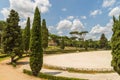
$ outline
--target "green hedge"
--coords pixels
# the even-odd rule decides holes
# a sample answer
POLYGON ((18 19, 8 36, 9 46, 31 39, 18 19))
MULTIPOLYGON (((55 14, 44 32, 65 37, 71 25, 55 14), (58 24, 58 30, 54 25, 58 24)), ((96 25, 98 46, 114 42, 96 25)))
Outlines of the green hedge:
POLYGON ((42 66, 47 69, 60 70, 71 72, 82 73, 87 73, 91 74, 96 73, 113 73, 115 71, 111 70, 100 70, 102 71, 98 70, 97 72, 97 68, 95 71, 94 69, 92 70, 93 69, 90 70, 82 68, 84 69, 71 68, 67 67, 66 68, 54 66, 45 64, 42 66))
POLYGON ((5 54, 2 54, 1 53, 0 58, 4 58, 9 56, 5 54))
MULTIPOLYGON (((44 51, 44 54, 58 54, 65 53, 69 53, 78 52, 76 51, 81 52, 85 52, 87 50, 83 49, 79 49, 77 50, 75 49, 71 50, 73 49, 69 50, 65 50, 59 49, 61 50, 48 50, 44 51)), ((94 49, 90 49, 87 51, 96 51, 94 49)))
MULTIPOLYGON (((84 79, 72 78, 65 77, 57 76, 53 76, 49 74, 39 73, 38 77, 41 78, 51 80, 87 80, 89 79, 84 79)), ((23 72, 29 75, 32 75, 32 72, 28 70, 24 69, 23 72)))

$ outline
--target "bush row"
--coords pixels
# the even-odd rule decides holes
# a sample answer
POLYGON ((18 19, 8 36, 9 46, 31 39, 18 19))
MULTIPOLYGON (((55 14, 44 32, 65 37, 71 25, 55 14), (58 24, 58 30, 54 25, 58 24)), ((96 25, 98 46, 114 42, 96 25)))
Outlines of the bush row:
MULTIPOLYGON (((64 50, 58 49, 60 50, 48 50, 44 51, 44 54, 54 54, 67 53, 80 52, 87 51, 85 49, 80 49, 76 50, 76 49, 71 50, 73 49, 69 50, 64 50)), ((94 51, 94 49, 89 49, 88 51, 94 51)))
POLYGON ((82 68, 78 69, 80 68, 76 68, 62 67, 54 66, 46 64, 44 64, 43 67, 48 69, 61 70, 71 72, 84 73, 113 73, 115 71, 112 69, 105 69, 107 68, 101 69, 94 69, 82 68))

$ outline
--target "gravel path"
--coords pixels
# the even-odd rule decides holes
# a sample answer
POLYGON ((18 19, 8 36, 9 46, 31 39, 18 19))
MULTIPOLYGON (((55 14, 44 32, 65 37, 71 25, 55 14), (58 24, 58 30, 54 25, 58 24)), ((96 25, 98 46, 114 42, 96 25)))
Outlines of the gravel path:
MULTIPOLYGON (((26 69, 30 70, 29 63, 28 65, 29 60, 28 58, 24 58, 24 59, 20 61, 17 68, 14 68, 6 64, 8 62, 7 60, 2 62, 1 64, 0 62, 0 74, 1 72, 0 76, 0 80, 40 80, 40 79, 33 77, 27 75, 22 73, 23 68, 24 69, 26 69)), ((54 70, 46 69, 42 69, 41 72, 43 72, 47 74, 51 74, 55 76, 59 76, 72 77, 85 79, 94 80, 120 80, 120 76, 116 73, 99 73, 93 74, 77 73, 71 73, 66 71, 54 70)), ((103 53, 103 51, 101 52, 102 51, 97 51, 97 53, 103 53)), ((105 51, 105 53, 110 53, 110 51, 105 51)), ((57 60, 54 59, 56 62, 58 65, 59 61, 58 63, 57 60)), ((89 52, 87 53, 91 54, 93 53, 89 52)), ((45 56, 44 59, 47 57, 49 56, 45 56)), ((87 56, 86 54, 85 58, 87 56)), ((69 61, 71 59, 70 57, 69 61)), ((58 56, 57 54, 56 56, 58 56)))
MULTIPOLYGON (((10 62, 7 60, 6 60, 1 63, 0 64, 0 80, 41 80, 41 79, 33 77, 34 76, 29 76, 23 73, 22 70, 21 70, 18 68, 14 68, 6 63, 10 62)), ((21 63, 21 65, 22 65, 22 64, 21 63)))
POLYGON ((90 52, 80 52, 72 54, 62 54, 58 55, 46 56, 44 59, 44 63, 50 65, 61 67, 69 67, 81 69, 81 68, 88 69, 112 69, 111 64, 112 57, 111 55, 111 51, 92 51, 90 52))

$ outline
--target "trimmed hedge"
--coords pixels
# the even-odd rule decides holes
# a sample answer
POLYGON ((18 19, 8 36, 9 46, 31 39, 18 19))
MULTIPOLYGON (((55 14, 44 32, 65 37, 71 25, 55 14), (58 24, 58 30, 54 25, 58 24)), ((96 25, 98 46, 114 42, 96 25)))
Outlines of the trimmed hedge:
POLYGON ((5 54, 2 54, 1 53, 0 58, 4 58, 9 56, 5 54))
POLYGON ((91 74, 96 73, 113 73, 115 71, 113 70, 108 70, 106 69, 107 70, 102 69, 104 70, 91 69, 83 69, 85 68, 80 69, 76 68, 62 67, 55 66, 44 64, 43 67, 47 69, 60 70, 71 72, 82 73, 87 73, 91 74))
MULTIPOLYGON (((39 73, 38 76, 40 78, 42 78, 50 80, 87 80, 89 79, 84 79, 72 78, 65 77, 57 76, 53 76, 49 74, 39 73)), ((23 72, 24 73, 30 75, 32 75, 32 72, 28 70, 24 69, 23 72)))
MULTIPOLYGON (((67 53, 80 52, 86 52, 86 50, 84 49, 74 50, 76 49, 71 50, 73 49, 69 50, 64 50, 61 49, 57 50, 48 50, 44 51, 44 54, 58 54, 67 53)), ((93 49, 88 49, 88 51, 96 51, 93 49)))

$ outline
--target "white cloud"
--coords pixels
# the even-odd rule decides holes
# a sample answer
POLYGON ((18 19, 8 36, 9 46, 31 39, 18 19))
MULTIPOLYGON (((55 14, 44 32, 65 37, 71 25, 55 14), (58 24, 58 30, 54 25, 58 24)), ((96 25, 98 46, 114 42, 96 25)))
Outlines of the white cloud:
POLYGON ((114 8, 110 11, 108 15, 112 17, 114 15, 115 16, 119 16, 120 14, 120 7, 116 7, 114 8))
POLYGON ((5 8, 3 8, 1 12, 3 14, 4 18, 4 20, 8 17, 9 13, 9 9, 5 8))
POLYGON ((90 15, 93 16, 95 16, 99 14, 102 14, 102 11, 100 10, 93 10, 95 11, 91 11, 90 15))
POLYGON ((48 26, 48 30, 51 31, 54 29, 54 26, 48 26))
POLYGON ((71 29, 73 31, 80 31, 80 29, 84 28, 83 24, 82 23, 79 19, 74 19, 73 22, 71 29))
POLYGON ((57 28, 57 30, 64 29, 68 29, 72 27, 72 22, 66 19, 62 20, 58 23, 57 28))
MULTIPOLYGON (((38 6, 41 12, 41 13, 45 13, 49 11, 49 9, 51 6, 50 2, 48 1, 50 0, 33 0, 35 1, 31 0, 9 0, 10 4, 10 7, 8 8, 3 8, 1 12, 4 16, 4 18, 7 18, 10 10, 13 9, 17 11, 19 13, 20 17, 20 18, 25 19, 28 17, 29 17, 31 18, 31 22, 33 19, 33 15, 35 7, 38 6)), ((22 23, 21 21, 20 23, 22 23)), ((23 22, 24 24, 24 21, 23 22)))
POLYGON ((113 5, 116 1, 117 0, 103 0, 102 8, 103 7, 109 7, 113 5))
POLYGON ((62 36, 63 32, 62 31, 58 31, 58 35, 62 36))
POLYGON ((64 32, 70 31, 68 32, 73 31, 79 31, 84 28, 84 26, 82 22, 78 19, 75 19, 71 21, 72 20, 65 19, 63 20, 61 20, 57 25, 56 29, 59 31, 66 31, 64 32))
POLYGON ((87 19, 87 17, 85 16, 81 16, 81 19, 87 19))
POLYGON ((90 33, 94 34, 98 34, 103 33, 107 34, 112 32, 112 27, 113 21, 111 20, 110 19, 109 24, 108 22, 105 26, 101 26, 100 24, 95 25, 91 30, 90 33))
POLYGON ((106 27, 102 27, 100 24, 98 24, 94 26, 90 32, 90 33, 94 34, 105 33, 106 31, 106 27))
POLYGON ((66 8, 62 8, 62 11, 67 11, 67 9, 66 8))
MULTIPOLYGON (((48 11, 49 9, 50 6, 51 8, 51 3, 50 5, 49 0, 34 0, 34 2, 31 0, 9 0, 10 3, 10 7, 8 8, 3 8, 3 10, 1 12, 4 14, 2 15, 6 15, 5 11, 6 12, 7 9, 8 13, 10 9, 15 9, 20 15, 20 17, 24 18, 28 18, 26 17, 33 15, 34 10, 37 5, 39 7, 41 12, 44 13, 48 11)), ((5 17, 7 16, 3 16, 5 17)))
POLYGON ((107 34, 110 39, 112 32, 112 27, 113 23, 112 19, 104 26, 100 26, 102 25, 98 24, 93 27, 88 35, 89 38, 99 39, 98 35, 104 33, 106 36, 107 34))
POLYGON ((57 30, 56 30, 55 26, 48 26, 48 29, 50 33, 56 33, 57 30))
POLYGON ((74 19, 74 16, 68 16, 67 19, 72 20, 74 19))
POLYGON ((23 29, 26 25, 26 20, 22 21, 20 21, 19 24, 23 29))

